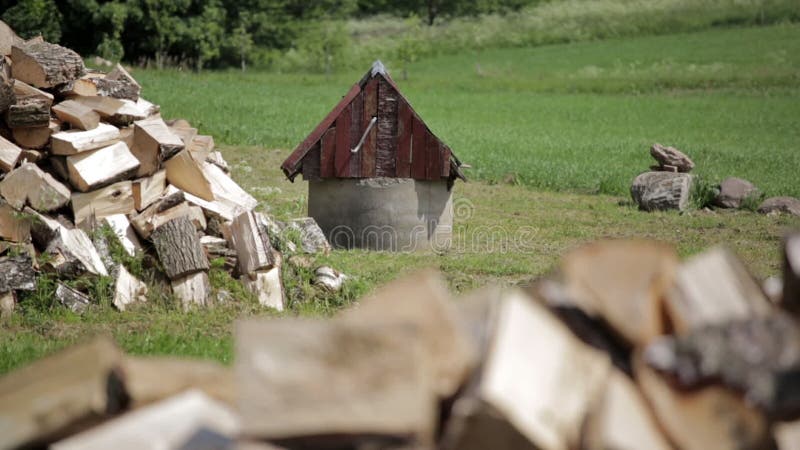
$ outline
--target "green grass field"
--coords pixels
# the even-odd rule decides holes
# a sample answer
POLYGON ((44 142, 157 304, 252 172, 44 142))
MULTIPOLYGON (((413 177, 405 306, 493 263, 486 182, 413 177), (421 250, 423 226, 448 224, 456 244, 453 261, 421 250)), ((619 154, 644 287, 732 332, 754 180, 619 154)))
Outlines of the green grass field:
MULTIPOLYGON (((456 294, 493 282, 520 284, 552 271, 565 251, 587 241, 613 237, 642 237, 672 242, 683 257, 723 242, 736 250, 759 278, 780 272, 778 248, 781 234, 800 225, 798 218, 764 216, 745 211, 639 213, 631 204, 627 191, 630 179, 649 165, 648 146, 655 141, 678 146, 693 155, 702 178, 713 181, 732 174, 750 179, 769 194, 799 195, 800 25, 784 25, 761 28, 723 29, 698 33, 462 54, 421 61, 411 67, 409 80, 394 77, 425 120, 473 169, 468 173, 474 181, 456 184, 455 197, 468 213, 456 218, 454 249, 441 254, 340 251, 316 258, 315 264, 328 264, 354 277, 340 296, 326 293, 311 284, 311 271, 286 268, 288 315, 328 316, 385 282, 421 267, 440 268, 456 294)), ((278 168, 290 149, 310 131, 361 73, 340 74, 329 80, 315 76, 231 72, 194 74, 173 72, 136 71, 147 98, 162 105, 164 117, 186 117, 205 134, 213 134, 232 167, 234 178, 260 201, 260 207, 283 219, 305 214, 305 182, 288 183, 278 168)), ((18 314, 0 321, 0 374, 94 333, 111 333, 124 349, 135 354, 177 354, 232 361, 231 323, 239 316, 274 314, 242 294, 236 300, 207 311, 181 312, 171 303, 152 302, 121 313, 102 303, 80 317, 60 307, 22 305, 18 314)), ((214 288, 236 289, 237 283, 217 271, 212 273, 214 288)))

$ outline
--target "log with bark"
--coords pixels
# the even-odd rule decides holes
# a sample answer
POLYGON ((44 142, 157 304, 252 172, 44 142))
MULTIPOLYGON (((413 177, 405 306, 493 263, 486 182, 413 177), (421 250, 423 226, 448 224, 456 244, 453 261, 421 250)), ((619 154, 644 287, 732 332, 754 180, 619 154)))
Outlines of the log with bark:
POLYGON ((181 303, 184 310, 188 310, 193 307, 209 305, 211 300, 211 287, 207 272, 203 271, 193 273, 189 275, 171 280, 171 287, 174 295, 181 303))
POLYGON ((58 233, 50 242, 45 250, 48 256, 45 266, 59 275, 68 278, 77 278, 87 273, 92 275, 107 276, 108 272, 92 241, 82 229, 68 229, 62 226, 58 229, 58 233))
POLYGON ((19 290, 33 291, 36 287, 36 283, 35 272, 32 259, 27 255, 14 256, 0 257, 0 288, 0 293, 19 290))
POLYGON ((23 214, 21 214, 4 200, 0 198, 0 239, 4 239, 13 242, 26 242, 30 237, 31 218, 23 214))
POLYGON ((89 220, 98 220, 114 214, 130 214, 135 212, 132 190, 132 186, 130 181, 122 181, 97 190, 85 193, 73 193, 71 197, 74 222, 77 226, 81 226, 89 220))
POLYGON ((70 200, 71 193, 68 187, 54 179, 51 175, 43 171, 33 163, 24 163, 17 168, 10 172, 0 183, 0 195, 7 200, 10 205, 18 210, 22 210, 26 204, 38 212, 46 212, 58 209, 66 205, 70 200))
POLYGON ((15 104, 11 105, 6 113, 6 123, 10 129, 21 128, 39 128, 49 126, 50 118, 50 107, 47 101, 37 98, 30 98, 26 99, 18 100, 15 104))
POLYGON ((128 99, 134 101, 138 101, 140 96, 141 88, 139 84, 121 64, 117 64, 105 77, 104 79, 110 81, 116 81, 120 86, 116 89, 114 97, 128 99))
POLYGON ((61 282, 58 282, 54 295, 59 302, 73 312, 79 314, 83 312, 91 305, 91 301, 89 297, 83 293, 61 282))
POLYGON ((13 88, 17 100, 37 99, 44 102, 48 108, 51 107, 54 99, 54 95, 36 88, 20 80, 14 80, 13 88))
POLYGON ((187 217, 183 216, 172 220, 155 229, 150 236, 166 274, 171 281, 202 271, 209 270, 209 264, 196 233, 195 227, 187 217))
POLYGON ((69 173, 69 181, 76 189, 82 192, 92 191, 129 178, 139 169, 139 162, 124 142, 118 142, 107 147, 91 151, 78 153, 67 157, 67 166, 69 173))
POLYGON ((45 42, 30 42, 12 46, 11 56, 12 62, 12 77, 39 88, 50 88, 80 78, 86 70, 82 58, 76 52, 61 46, 45 42))
POLYGON ((133 148, 136 156, 141 161, 141 166, 136 175, 140 177, 151 175, 160 169, 161 161, 167 160, 185 147, 180 138, 171 133, 164 121, 159 117, 134 122, 134 140, 135 144, 133 148))
POLYGON ((270 269, 275 263, 271 244, 267 230, 259 226, 258 213, 250 211, 241 214, 234 219, 231 226, 231 245, 237 251, 240 275, 247 275, 257 271, 270 269))

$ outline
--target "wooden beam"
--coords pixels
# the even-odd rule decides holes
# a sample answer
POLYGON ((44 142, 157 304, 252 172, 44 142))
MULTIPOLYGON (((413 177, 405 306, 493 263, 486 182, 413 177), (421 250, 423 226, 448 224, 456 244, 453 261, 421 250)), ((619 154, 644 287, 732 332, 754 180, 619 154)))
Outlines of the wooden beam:
POLYGON ((82 104, 74 100, 66 100, 52 107, 53 113, 63 122, 68 123, 74 127, 83 130, 91 130, 97 127, 100 121, 100 117, 98 113, 82 104))
POLYGON ((173 281, 201 271, 207 271, 210 267, 196 233, 195 227, 187 217, 183 216, 172 220, 155 229, 150 236, 166 274, 173 281))
POLYGON ((41 212, 53 211, 66 205, 70 200, 71 193, 68 187, 54 179, 50 174, 46 173, 33 163, 24 163, 19 167, 13 170, 0 182, 0 195, 8 201, 11 206, 18 210, 22 210, 25 205, 29 205, 35 210, 41 212))
POLYGON ((88 193, 73 193, 71 198, 75 224, 79 226, 91 218, 100 219, 115 214, 130 214, 136 212, 132 192, 132 186, 130 181, 122 181, 88 193))
POLYGON ((109 146, 96 150, 74 154, 67 157, 67 165, 69 173, 69 180, 73 187, 82 192, 88 192, 128 178, 136 172, 139 166, 139 162, 130 151, 126 144, 122 142, 118 142, 109 146))

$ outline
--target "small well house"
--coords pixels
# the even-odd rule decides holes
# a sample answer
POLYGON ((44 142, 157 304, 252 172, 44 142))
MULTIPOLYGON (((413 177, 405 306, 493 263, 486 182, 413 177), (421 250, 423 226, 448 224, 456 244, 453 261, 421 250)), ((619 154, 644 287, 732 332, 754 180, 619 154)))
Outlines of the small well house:
POLYGON ((316 220, 332 244, 340 248, 367 248, 383 250, 411 250, 428 247, 446 247, 451 240, 453 215, 451 188, 457 178, 465 179, 460 169, 461 164, 450 148, 431 131, 414 110, 380 62, 376 61, 372 67, 282 164, 282 170, 292 182, 299 173, 309 183, 308 214, 316 220))

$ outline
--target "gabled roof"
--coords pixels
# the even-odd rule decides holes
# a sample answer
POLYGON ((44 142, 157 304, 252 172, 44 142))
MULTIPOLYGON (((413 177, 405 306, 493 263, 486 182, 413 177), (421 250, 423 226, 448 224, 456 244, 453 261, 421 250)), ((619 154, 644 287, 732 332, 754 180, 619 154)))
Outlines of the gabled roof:
POLYGON ((447 145, 434 135, 419 117, 405 98, 380 61, 376 61, 369 70, 301 143, 295 149, 280 167, 292 182, 297 174, 302 172, 305 178, 365 178, 383 176, 434 180, 443 179, 465 178, 459 168, 461 164, 447 145))

